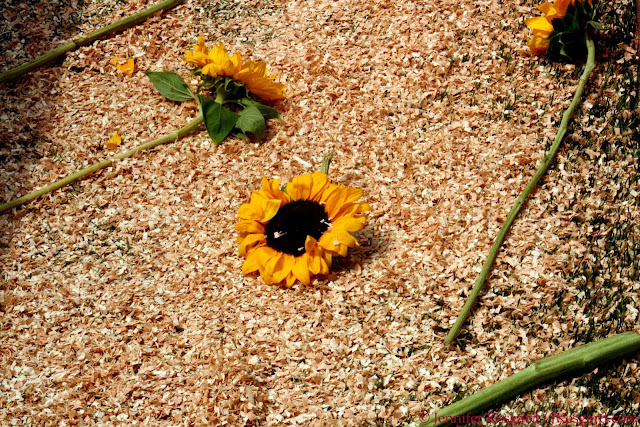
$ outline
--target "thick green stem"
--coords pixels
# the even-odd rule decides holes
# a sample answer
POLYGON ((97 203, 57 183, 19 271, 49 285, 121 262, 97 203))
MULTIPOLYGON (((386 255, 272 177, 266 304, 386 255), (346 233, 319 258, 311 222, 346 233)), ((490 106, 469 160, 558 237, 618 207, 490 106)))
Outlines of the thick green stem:
POLYGON ((595 66, 595 49, 593 41, 587 33, 588 58, 571 104, 563 114, 561 123, 554 141, 548 153, 542 161, 538 169, 531 180, 520 195, 509 213, 492 246, 470 295, 452 328, 444 340, 449 344, 454 341, 470 312, 491 270, 496 257, 510 227, 525 201, 552 164, 567 129, 570 118, 580 102, 588 78, 595 66))
POLYGON ((59 58, 68 52, 89 44, 96 40, 107 36, 113 33, 122 31, 144 21, 157 12, 171 9, 185 0, 165 0, 157 5, 88 34, 72 40, 44 54, 32 61, 0 73, 0 83, 23 75, 38 67, 43 66, 59 58))
POLYGON ((640 333, 628 332, 609 337, 603 340, 576 347, 559 354, 548 357, 535 362, 525 369, 513 375, 438 411, 427 419, 427 415, 420 416, 422 423, 416 425, 423 427, 428 427, 454 424, 459 423, 470 424, 469 419, 465 422, 464 417, 468 414, 477 414, 540 384, 569 375, 573 375, 591 370, 603 363, 640 351, 640 333))
POLYGON ((201 113, 196 118, 180 129, 171 133, 136 147, 128 151, 120 153, 113 157, 93 164, 47 186, 7 203, 0 205, 0 215, 12 208, 29 202, 45 194, 49 193, 75 181, 83 178, 98 170, 102 169, 109 166, 117 160, 128 158, 143 150, 147 150, 168 142, 172 142, 197 129, 199 125, 203 122, 203 117, 201 113))

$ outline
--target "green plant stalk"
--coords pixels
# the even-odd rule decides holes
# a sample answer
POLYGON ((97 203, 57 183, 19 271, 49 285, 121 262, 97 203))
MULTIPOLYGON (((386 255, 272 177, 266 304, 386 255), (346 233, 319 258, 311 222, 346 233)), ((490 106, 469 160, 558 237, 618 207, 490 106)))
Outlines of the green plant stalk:
POLYGON ((170 9, 183 2, 185 0, 166 0, 143 11, 109 25, 88 34, 72 40, 50 51, 27 63, 0 73, 0 83, 13 79, 27 73, 36 68, 47 64, 54 61, 68 52, 89 44, 96 40, 116 32, 124 30, 144 21, 149 17, 158 12, 170 9))
MULTIPOLYGON (((599 365, 632 353, 640 352, 640 333, 628 332, 609 337, 603 340, 587 344, 567 350, 559 354, 550 356, 533 363, 525 369, 478 392, 440 410, 427 422, 416 424, 422 427, 430 427, 438 425, 449 425, 445 417, 459 417, 459 423, 468 414, 477 414, 540 384, 559 378, 591 370, 599 365)), ((456 420, 450 418, 454 425, 456 420)))
POLYGON ((580 102, 588 78, 595 66, 595 46, 587 32, 586 38, 588 53, 587 60, 572 101, 562 117, 561 123, 554 141, 548 153, 544 158, 535 174, 516 201, 494 241, 486 260, 473 288, 462 310, 445 339, 446 343, 451 344, 456 338, 459 333, 483 287, 503 242, 509 229, 524 203, 553 162, 555 156, 566 133, 570 118, 580 102))
POLYGON ((125 159, 131 157, 141 151, 151 149, 159 145, 174 141, 197 129, 203 121, 203 114, 199 114, 193 120, 183 127, 178 130, 119 154, 115 156, 93 164, 47 186, 7 203, 0 205, 0 214, 1 214, 13 208, 29 202, 45 194, 49 193, 75 181, 79 180, 99 170, 109 166, 116 161, 125 159))
POLYGON ((335 154, 335 152, 331 150, 331 151, 327 152, 323 158, 322 164, 321 165, 320 172, 321 172, 328 175, 330 165, 335 154))

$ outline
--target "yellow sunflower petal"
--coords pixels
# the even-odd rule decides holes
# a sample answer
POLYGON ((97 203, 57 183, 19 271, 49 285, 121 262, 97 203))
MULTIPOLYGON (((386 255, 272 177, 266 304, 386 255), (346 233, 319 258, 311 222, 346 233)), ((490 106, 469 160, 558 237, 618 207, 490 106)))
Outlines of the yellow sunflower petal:
POLYGON ((334 231, 340 241, 341 244, 346 246, 349 247, 359 246, 357 239, 356 239, 346 230, 340 227, 336 227, 334 231))
POLYGON ((263 224, 257 221, 253 220, 241 219, 235 226, 236 230, 241 233, 252 234, 258 233, 259 234, 264 234, 265 228, 263 224))
POLYGON ((305 252, 307 253, 311 253, 314 249, 317 243, 317 241, 314 237, 310 236, 307 236, 305 242, 305 252))
POLYGON ((295 259, 292 255, 283 253, 275 250, 274 256, 273 254, 264 266, 264 272, 271 280, 269 284, 277 284, 283 281, 292 270, 293 266, 295 263, 295 259))
POLYGON ((315 275, 319 274, 322 269, 322 264, 321 266, 322 259, 319 255, 315 254, 309 256, 308 267, 311 274, 315 275))
POLYGON ((549 45, 549 40, 545 38, 538 36, 533 36, 528 42, 528 46, 530 50, 533 55, 543 55, 546 51, 549 45))
POLYGON ((286 186, 287 190, 287 194, 291 197, 292 200, 308 200, 310 194, 313 186, 313 174, 306 174, 293 178, 286 186))
POLYGON ((120 146, 122 141, 121 136, 117 133, 119 132, 115 132, 107 142, 105 145, 108 150, 114 150, 120 146))
POLYGON ((274 277, 277 279, 277 283, 280 283, 284 281, 292 271, 294 264, 295 266, 296 258, 292 255, 288 254, 284 254, 282 264, 278 272, 279 274, 274 273, 274 277))
POLYGON ((258 193, 264 197, 270 199, 280 200, 281 204, 288 203, 291 199, 289 195, 280 189, 280 179, 275 179, 269 180, 263 176, 262 179, 262 186, 258 193))
POLYGON ((263 206, 264 209, 263 214, 260 220, 263 223, 268 221, 275 216, 279 209, 281 205, 280 200, 267 200, 263 206))
POLYGON ((529 27, 534 30, 534 35, 536 31, 544 32, 549 34, 553 31, 553 27, 549 21, 544 17, 540 16, 538 17, 530 18, 525 20, 525 24, 529 27))
POLYGON ((344 206, 347 198, 349 194, 348 190, 346 186, 339 186, 328 196, 326 200, 325 209, 331 221, 337 216, 339 212, 344 206))
POLYGON ((246 88, 255 95, 266 101, 274 101, 286 98, 285 91, 286 85, 275 81, 275 77, 267 76, 267 70, 265 61, 250 61, 245 62, 240 70, 232 76, 234 80, 244 83, 246 88))
POLYGON ((363 203, 358 203, 358 208, 356 213, 362 213, 371 211, 371 208, 369 204, 365 202, 361 202, 363 203))
POLYGON ((348 248, 346 245, 342 244, 337 234, 332 229, 331 231, 325 232, 318 241, 318 245, 324 249, 327 252, 333 255, 344 256, 348 253, 348 248))
POLYGON ((259 220, 262 216, 263 210, 259 204, 251 203, 242 204, 239 208, 238 213, 238 218, 246 220, 259 220))
POLYGON ((249 254, 248 254, 246 259, 242 266, 242 274, 247 275, 259 270, 260 266, 259 259, 260 261, 259 250, 256 250, 249 254))
POLYGON ((331 261, 331 254, 327 253, 322 250, 315 250, 310 253, 308 265, 309 265, 309 271, 314 275, 324 275, 328 274, 331 261), (329 261, 327 263, 326 258, 328 256, 329 261))
POLYGON ((296 258, 295 264, 293 265, 292 272, 296 277, 299 281, 305 285, 310 285, 311 281, 309 271, 308 261, 309 255, 306 253, 296 258))
POLYGON ((554 19, 559 19, 563 18, 566 14, 568 9, 569 4, 571 4, 573 0, 555 0, 552 7, 546 15, 548 20, 550 21, 554 19))
POLYGON ((202 67, 201 72, 203 75, 207 75, 214 78, 219 76, 218 75, 217 71, 218 67, 212 62, 208 62, 210 63, 207 63, 202 67))
POLYGON ((326 174, 321 172, 316 172, 312 174, 313 181, 313 185, 310 192, 308 200, 316 201, 320 201, 323 194, 326 189, 330 184, 330 183, 326 174))
POLYGON ((251 248, 260 243, 267 240, 264 234, 250 234, 244 238, 242 242, 239 247, 239 254, 244 257, 251 249, 251 248))
POLYGON ((555 9, 553 3, 549 1, 547 1, 537 6, 538 11, 539 10, 546 15, 547 15, 555 9))
POLYGON ((292 287, 296 280, 296 276, 292 273, 291 273, 287 276, 286 281, 286 286, 288 287, 292 287))
POLYGON ((354 232, 359 231, 363 229, 366 221, 364 217, 341 217, 337 219, 331 224, 335 227, 343 229, 348 232, 354 232))

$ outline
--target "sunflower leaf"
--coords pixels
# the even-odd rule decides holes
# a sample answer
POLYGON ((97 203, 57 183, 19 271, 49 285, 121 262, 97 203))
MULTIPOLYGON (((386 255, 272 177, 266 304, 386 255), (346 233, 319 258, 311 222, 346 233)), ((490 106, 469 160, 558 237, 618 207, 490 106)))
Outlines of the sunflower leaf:
POLYGON ((255 106, 261 113, 265 120, 270 119, 277 119, 282 122, 281 116, 277 110, 268 106, 262 104, 249 98, 243 98, 238 101, 245 106, 255 106))
POLYGON ((235 125, 244 135, 249 132, 260 138, 266 129, 265 119, 259 109, 253 105, 249 105, 242 110, 235 125))
POLYGON ((604 28, 604 26, 598 22, 596 21, 588 21, 587 24, 591 25, 594 29, 599 30, 603 30, 604 28))
POLYGON ((192 99, 194 96, 192 92, 182 78, 177 73, 171 72, 145 72, 157 90, 165 97, 173 101, 184 101, 192 99))
POLYGON ((229 110, 227 108, 207 97, 200 95, 198 97, 204 119, 205 126, 209 135, 216 145, 220 144, 229 134, 234 127, 239 118, 238 114, 229 110))
POLYGON ((236 129, 232 134, 240 139, 244 140, 248 138, 248 136, 244 133, 243 132, 236 129))

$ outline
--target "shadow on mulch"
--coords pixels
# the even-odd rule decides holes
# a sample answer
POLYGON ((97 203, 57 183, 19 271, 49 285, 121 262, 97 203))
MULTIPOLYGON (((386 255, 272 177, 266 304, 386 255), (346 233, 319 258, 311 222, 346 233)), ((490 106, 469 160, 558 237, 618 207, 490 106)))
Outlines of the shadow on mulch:
MULTIPOLYGON (((372 256, 381 257, 386 253, 390 245, 390 241, 386 238, 381 237, 380 234, 374 232, 366 239, 362 237, 362 233, 355 233, 354 236, 358 241, 360 245, 349 249, 347 256, 343 257, 334 257, 332 262, 331 273, 340 274, 344 272, 353 271, 357 265, 361 266, 370 262, 372 256)), ((371 223, 368 227, 372 227, 371 223)))
MULTIPOLYGON (((62 59, 11 81, 0 83, 0 178, 0 203, 8 202, 49 183, 44 181, 33 187, 32 164, 48 157, 55 159, 57 143, 47 139, 42 130, 55 106, 58 97, 56 89, 59 82, 59 73, 52 72, 52 68, 61 63, 62 59)), ((2 49, 0 60, 0 70, 4 71, 28 62, 53 49, 79 34, 78 24, 83 20, 84 0, 42 2, 38 0, 19 1, 15 0, 0 1, 0 42, 2 49)), ((16 229, 0 230, 0 246, 6 247, 16 229)), ((3 215, 12 215, 9 211, 3 215)))

